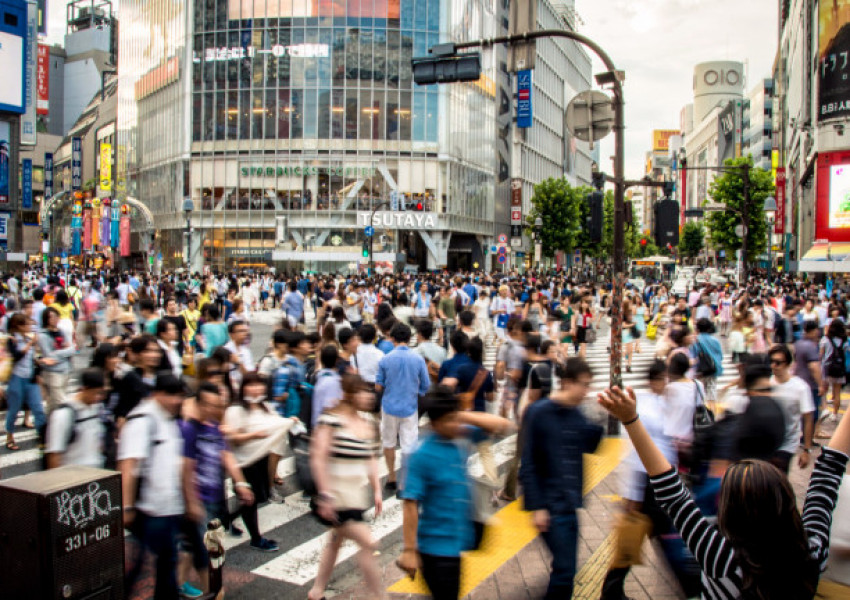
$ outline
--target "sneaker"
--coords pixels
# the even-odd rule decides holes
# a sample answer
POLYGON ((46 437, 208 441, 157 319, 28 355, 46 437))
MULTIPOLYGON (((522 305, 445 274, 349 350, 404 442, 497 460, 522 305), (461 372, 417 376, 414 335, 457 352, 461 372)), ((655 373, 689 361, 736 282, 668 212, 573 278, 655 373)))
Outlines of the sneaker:
POLYGON ((285 500, 284 496, 274 487, 269 494, 269 501, 275 503, 283 503, 285 500))
POLYGON ((279 546, 273 541, 265 538, 261 538, 258 542, 251 542, 250 545, 251 548, 262 552, 275 552, 279 551, 279 546))
POLYGON ((229 531, 230 535, 234 536, 235 537, 241 537, 244 533, 244 531, 240 528, 234 524, 231 524, 229 531))
POLYGON ((827 422, 835 422, 838 420, 838 416, 834 413, 830 412, 827 418, 827 422))
POLYGON ((203 592, 189 583, 190 582, 186 582, 178 589, 180 597, 184 598, 193 599, 201 598, 203 596, 203 592))

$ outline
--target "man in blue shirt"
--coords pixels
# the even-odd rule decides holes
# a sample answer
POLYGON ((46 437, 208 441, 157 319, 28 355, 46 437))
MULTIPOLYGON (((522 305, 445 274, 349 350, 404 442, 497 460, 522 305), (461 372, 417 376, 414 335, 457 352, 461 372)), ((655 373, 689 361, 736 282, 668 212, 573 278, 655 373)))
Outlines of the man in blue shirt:
POLYGON ((411 337, 411 329, 406 325, 398 322, 390 332, 396 348, 380 360, 376 377, 376 390, 382 397, 381 431, 383 448, 388 470, 387 489, 391 491, 403 487, 404 479, 403 473, 399 487, 395 470, 395 449, 398 442, 402 456, 402 473, 418 439, 418 399, 428 391, 430 384, 429 373, 424 359, 409 348, 408 344, 411 337))
POLYGON ((290 328, 294 329, 298 326, 302 319, 304 314, 304 296, 296 289, 296 283, 294 280, 289 282, 288 291, 283 298, 283 310, 288 322, 290 328))
POLYGON ((578 408, 591 388, 592 372, 584 358, 572 357, 563 365, 559 364, 556 372, 560 380, 560 389, 553 391, 550 398, 538 401, 528 408, 523 425, 524 439, 519 477, 524 490, 524 509, 533 512, 533 522, 552 553, 552 571, 545 600, 558 600, 571 597, 576 569, 578 529, 576 510, 582 506, 583 482, 583 454, 594 452, 602 438, 603 428, 589 422, 578 408))
POLYGON ((458 374, 461 368, 472 363, 467 353, 467 348, 469 340, 467 335, 461 331, 457 331, 452 334, 450 341, 451 346, 455 353, 453 357, 443 362, 440 367, 437 380, 439 383, 448 385, 453 388, 457 381, 458 374))
POLYGON ((479 435, 484 431, 495 434, 506 434, 514 427, 509 420, 482 412, 459 411, 457 399, 452 390, 444 386, 437 386, 428 393, 425 401, 426 409, 433 431, 422 442, 411 457, 404 492, 400 494, 403 498, 403 530, 404 550, 397 564, 411 576, 420 568, 434 600, 457 600, 459 594, 461 553, 475 547, 474 514, 472 484, 467 473, 467 463, 472 445, 461 440, 479 435))

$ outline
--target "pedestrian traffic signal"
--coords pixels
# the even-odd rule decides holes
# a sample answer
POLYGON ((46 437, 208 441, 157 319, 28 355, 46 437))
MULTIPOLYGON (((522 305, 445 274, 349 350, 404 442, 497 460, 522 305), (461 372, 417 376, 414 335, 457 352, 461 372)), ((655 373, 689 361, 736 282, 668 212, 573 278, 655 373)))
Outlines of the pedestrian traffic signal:
POLYGON ((421 212, 424 210, 424 206, 422 202, 417 202, 415 206, 415 211, 420 212, 421 212))
POLYGON ((588 196, 589 208, 586 225, 591 243, 600 243, 602 240, 603 224, 604 217, 603 212, 604 194, 600 191, 594 191, 588 196))
POLYGON ((479 80, 481 75, 481 61, 479 53, 465 53, 467 54, 443 56, 436 58, 415 58, 411 60, 414 80, 416 84, 422 85, 479 80))
POLYGON ((640 240, 640 244, 643 248, 644 247, 647 245, 648 241, 645 237, 640 240))
POLYGON ((365 258, 369 258, 370 255, 369 250, 369 242, 365 240, 364 239, 362 246, 362 257, 365 258))
POLYGON ((669 244, 678 245, 679 239, 679 231, 680 209, 678 202, 669 199, 658 202, 655 206, 655 234, 656 244, 660 247, 665 247, 669 244))

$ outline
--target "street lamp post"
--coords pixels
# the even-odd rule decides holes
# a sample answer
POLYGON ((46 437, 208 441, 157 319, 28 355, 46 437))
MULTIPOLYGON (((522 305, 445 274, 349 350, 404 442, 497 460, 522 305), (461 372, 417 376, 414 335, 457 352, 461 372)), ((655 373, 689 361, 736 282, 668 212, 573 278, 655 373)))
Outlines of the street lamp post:
POLYGON ((768 251, 767 274, 767 282, 770 286, 772 266, 772 240, 775 221, 775 215, 777 211, 777 206, 775 198, 771 196, 769 196, 765 199, 763 208, 764 210, 767 222, 767 239, 768 251))
POLYGON ((183 207, 182 206, 186 221, 184 234, 187 242, 186 247, 186 252, 184 256, 184 268, 191 270, 192 235, 191 220, 191 215, 193 211, 193 202, 191 198, 187 196, 184 198, 183 207))
POLYGON ((535 252, 535 267, 539 275, 542 256, 542 231, 543 221, 541 217, 537 216, 534 222, 535 252))

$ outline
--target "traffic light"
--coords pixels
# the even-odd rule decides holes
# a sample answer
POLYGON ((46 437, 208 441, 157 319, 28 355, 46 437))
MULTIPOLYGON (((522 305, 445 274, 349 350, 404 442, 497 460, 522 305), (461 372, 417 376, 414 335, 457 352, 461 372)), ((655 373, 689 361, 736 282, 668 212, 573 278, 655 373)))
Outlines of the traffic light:
POLYGON ((648 240, 646 238, 642 238, 640 241, 640 245, 643 247, 644 247, 648 244, 648 240))
POLYGON ((603 224, 604 219, 603 212, 604 194, 600 191, 595 191, 588 196, 589 208, 587 219, 587 227, 589 238, 592 243, 598 243, 602 242, 603 224))
POLYGON ((370 253, 369 252, 369 242, 368 240, 364 240, 362 246, 362 257, 365 258, 369 258, 370 253))
POLYGON ((422 212, 424 209, 424 204, 420 201, 418 201, 415 205, 415 211, 418 212, 422 212))
POLYGON ((604 188, 605 178, 605 174, 600 171, 592 171, 592 184, 595 189, 600 191, 604 188))
POLYGON ((679 221, 680 218, 679 205, 675 200, 662 200, 655 205, 655 234, 656 244, 660 247, 666 247, 670 244, 674 245, 678 245, 679 221))
POLYGON ((412 66, 414 82, 420 85, 427 85, 441 83, 476 81, 480 79, 481 73, 481 61, 479 53, 466 53, 458 55, 450 55, 433 58, 413 58, 411 62, 412 66))

